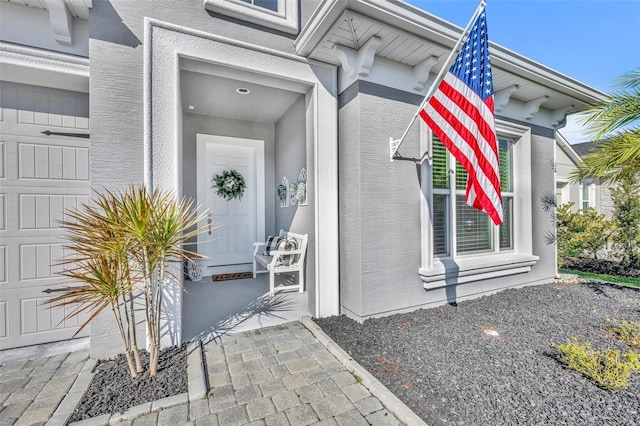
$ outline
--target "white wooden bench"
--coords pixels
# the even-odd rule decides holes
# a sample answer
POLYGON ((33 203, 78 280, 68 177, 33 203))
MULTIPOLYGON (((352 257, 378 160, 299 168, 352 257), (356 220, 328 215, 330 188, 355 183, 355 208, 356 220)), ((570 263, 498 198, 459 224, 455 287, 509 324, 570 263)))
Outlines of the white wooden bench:
POLYGON ((308 234, 299 234, 280 230, 279 237, 295 240, 297 248, 293 250, 279 250, 271 251, 269 256, 265 254, 267 242, 257 242, 253 244, 254 248, 253 259, 253 276, 255 279, 258 273, 269 273, 270 277, 270 296, 274 296, 275 291, 290 289, 298 289, 300 293, 304 293, 304 264, 307 246, 308 234), (274 282, 275 274, 284 273, 287 272, 298 272, 298 283, 294 285, 289 285, 274 287, 274 282), (259 264, 263 269, 258 269, 259 264), (287 256, 294 256, 293 259, 287 256))

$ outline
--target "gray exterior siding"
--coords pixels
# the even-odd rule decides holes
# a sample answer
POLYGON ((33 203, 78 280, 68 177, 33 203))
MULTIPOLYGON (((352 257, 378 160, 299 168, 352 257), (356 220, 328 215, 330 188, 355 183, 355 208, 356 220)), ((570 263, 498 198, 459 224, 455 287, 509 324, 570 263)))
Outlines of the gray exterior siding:
MULTIPOLYGON (((551 164, 554 155, 555 145, 555 139, 533 134, 531 144, 532 204, 532 210, 533 254, 541 257, 528 274, 523 274, 521 278, 523 284, 549 282, 555 277, 556 263, 555 246, 546 243, 544 237, 547 230, 555 228, 548 212, 544 212, 542 208, 541 197, 546 194, 555 194, 555 188, 554 174, 551 164)), ((521 276, 513 276, 515 280, 521 276)))
POLYGON ((551 280, 555 273, 554 247, 544 243, 544 231, 551 225, 548 214, 543 212, 539 201, 541 194, 554 191, 554 174, 549 172, 550 162, 553 157, 554 139, 543 136, 532 135, 533 214, 533 254, 542 257, 529 273, 514 275, 425 291, 418 271, 421 265, 421 245, 420 186, 417 160, 420 156, 418 122, 414 125, 400 151, 403 158, 390 163, 388 159, 388 137, 401 135, 421 100, 408 92, 403 98, 402 92, 369 83, 357 82, 341 95, 340 103, 339 158, 340 186, 340 285, 341 307, 344 312, 359 320, 371 317, 436 305, 489 293, 505 288, 545 282, 551 280))

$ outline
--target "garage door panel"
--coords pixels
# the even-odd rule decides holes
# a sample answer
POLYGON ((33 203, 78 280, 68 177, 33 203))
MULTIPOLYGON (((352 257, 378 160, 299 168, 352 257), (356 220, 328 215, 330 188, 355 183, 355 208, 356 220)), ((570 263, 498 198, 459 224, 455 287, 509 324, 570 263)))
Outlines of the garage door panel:
POLYGON ((6 169, 6 144, 4 140, 0 140, 0 179, 5 179, 6 177, 5 171, 6 169))
POLYGON ((58 127, 65 128, 88 129, 88 98, 81 96, 76 96, 54 89, 34 88, 23 85, 17 85, 18 109, 18 123, 22 125, 37 125, 58 127))
POLYGON ((47 180, 51 179, 67 181, 89 181, 89 157, 87 148, 66 145, 52 146, 28 143, 19 143, 19 179, 38 179, 47 180))
POLYGON ((8 316, 7 302, 5 301, 0 301, 0 341, 1 343, 2 339, 7 338, 8 334, 8 330, 7 327, 8 323, 8 319, 7 314, 8 316))
POLYGON ((0 231, 5 231, 6 229, 7 207, 7 198, 6 194, 2 193, 0 193, 0 231))
MULTIPOLYGON (((77 209, 90 202, 90 167, 89 142, 87 138, 61 134, 46 136, 41 133, 48 130, 54 132, 87 135, 89 127, 88 114, 88 95, 80 93, 4 82, 0 82, 0 104, 3 121, 0 138, 0 261, 0 345, 3 349, 68 339, 73 336, 87 314, 64 320, 72 307, 49 308, 45 302, 69 282, 59 274, 63 268, 60 264, 66 254, 65 232, 59 221, 71 219, 65 212, 77 209)), ((81 335, 89 335, 86 329, 81 335)))
POLYGON ((0 288, 2 288, 2 285, 7 283, 8 279, 7 273, 8 259, 8 251, 6 245, 1 245, 0 248, 0 288))
POLYGON ((20 194, 19 198, 20 218, 19 222, 20 226, 19 230, 35 230, 58 229, 60 220, 71 220, 67 212, 76 210, 84 204, 88 204, 90 200, 89 195, 54 195, 32 194, 20 194))
POLYGON ((20 281, 35 280, 40 280, 50 278, 60 279, 56 274, 61 268, 58 266, 63 259, 64 253, 63 244, 57 243, 49 244, 33 244, 20 246, 20 257, 19 261, 20 267, 20 281))

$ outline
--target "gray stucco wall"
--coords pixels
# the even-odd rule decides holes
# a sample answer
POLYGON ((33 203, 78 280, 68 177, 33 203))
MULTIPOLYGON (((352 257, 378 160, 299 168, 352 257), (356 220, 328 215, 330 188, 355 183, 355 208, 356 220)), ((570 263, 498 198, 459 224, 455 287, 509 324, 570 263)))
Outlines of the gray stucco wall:
MULTIPOLYGON (((144 177, 143 126, 143 62, 144 16, 293 54, 295 50, 293 46, 294 36, 271 30, 235 19, 207 12, 201 1, 183 0, 158 0, 146 2, 123 0, 95 1, 90 12, 89 49, 91 77, 90 81, 91 153, 91 183, 96 190, 109 189, 121 189, 132 183, 142 184, 144 177)), ((108 356, 119 352, 117 331, 109 317, 105 314, 91 323, 91 357, 108 356)), ((307 21, 318 4, 316 0, 300 1, 301 27, 307 21)))
POLYGON ((539 201, 541 194, 554 191, 553 173, 548 172, 550 161, 553 157, 554 142, 552 138, 533 135, 532 140, 532 157, 533 253, 541 258, 529 273, 479 281, 454 287, 425 290, 418 272, 421 265, 420 181, 416 159, 420 157, 419 144, 419 125, 414 125, 400 151, 403 158, 390 163, 388 159, 388 137, 400 137, 420 101, 414 95, 364 82, 357 82, 340 96, 339 162, 340 182, 340 277, 341 307, 344 312, 358 319, 442 304, 453 297, 459 300, 493 292, 504 288, 551 281, 555 271, 554 247, 544 244, 544 231, 550 226, 549 217, 543 212, 539 201))
POLYGON ((555 194, 555 188, 554 175, 550 164, 554 154, 555 141, 550 137, 533 134, 531 140, 531 178, 532 186, 531 190, 532 202, 532 223, 533 237, 532 242, 533 254, 539 256, 539 259, 530 272, 521 276, 514 276, 522 280, 522 284, 548 282, 552 280, 555 274, 556 263, 555 246, 545 242, 545 235, 547 230, 555 228, 548 212, 544 212, 542 208, 541 197, 546 194, 555 194))
POLYGON ((298 180, 300 172, 303 167, 307 170, 307 206, 302 206, 290 203, 288 207, 281 208, 275 197, 275 193, 271 196, 271 200, 276 200, 275 213, 275 227, 272 235, 282 229, 297 233, 308 234, 309 238, 307 248, 305 270, 305 286, 309 296, 310 305, 315 299, 315 274, 314 203, 313 196, 314 192, 313 173, 312 143, 307 137, 306 118, 308 107, 305 95, 300 95, 275 125, 275 180, 272 186, 275 192, 275 186, 280 184, 282 177, 286 176, 290 184, 298 180))

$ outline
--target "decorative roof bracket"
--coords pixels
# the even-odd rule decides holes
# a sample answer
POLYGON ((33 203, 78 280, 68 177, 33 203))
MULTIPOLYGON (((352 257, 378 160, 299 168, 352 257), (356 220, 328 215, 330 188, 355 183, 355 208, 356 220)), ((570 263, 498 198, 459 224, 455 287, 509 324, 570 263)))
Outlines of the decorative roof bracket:
POLYGON ((545 95, 538 98, 527 101, 524 105, 524 115, 527 120, 532 119, 538 112, 541 105, 548 100, 549 100, 549 96, 545 95))
POLYGON ((508 103, 510 98, 515 92, 519 90, 519 85, 515 84, 513 85, 498 91, 494 95, 494 112, 501 112, 508 103))
POLYGON ((557 127, 555 126, 560 126, 561 123, 565 120, 567 113, 571 110, 575 108, 575 105, 572 104, 572 105, 554 110, 551 113, 551 118, 550 118, 552 126, 557 127))
POLYGON ((348 73, 351 78, 357 78, 357 76, 367 76, 369 73, 374 61, 377 50, 383 41, 380 37, 372 36, 358 51, 340 45, 336 45, 333 47, 333 51, 341 63, 343 69, 348 73))
POLYGON ((430 56, 424 60, 413 67, 413 74, 416 81, 414 88, 414 90, 420 91, 424 89, 430 74, 431 69, 438 63, 438 57, 434 56, 430 56))
POLYGON ((53 31, 55 40, 60 44, 69 46, 73 44, 72 39, 73 19, 63 0, 46 0, 46 4, 48 9, 51 27, 53 31))

